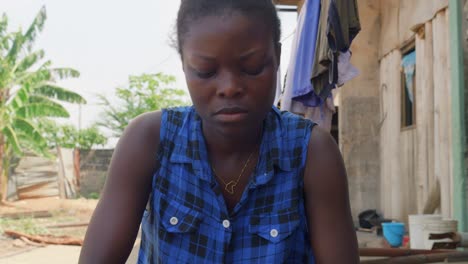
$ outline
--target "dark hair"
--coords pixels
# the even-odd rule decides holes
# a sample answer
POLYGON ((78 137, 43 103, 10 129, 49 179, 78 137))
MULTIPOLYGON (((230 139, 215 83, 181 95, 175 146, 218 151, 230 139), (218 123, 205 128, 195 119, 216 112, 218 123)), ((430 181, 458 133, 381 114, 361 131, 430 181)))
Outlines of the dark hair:
POLYGON ((182 55, 182 47, 185 36, 189 30, 190 24, 198 19, 209 16, 215 16, 228 15, 236 12, 245 15, 263 19, 266 24, 271 26, 271 28, 273 35, 273 40, 277 46, 280 42, 281 32, 281 25, 275 6, 272 2, 272 0, 182 0, 178 13, 177 20, 176 34, 177 36, 176 44, 178 52, 182 55))

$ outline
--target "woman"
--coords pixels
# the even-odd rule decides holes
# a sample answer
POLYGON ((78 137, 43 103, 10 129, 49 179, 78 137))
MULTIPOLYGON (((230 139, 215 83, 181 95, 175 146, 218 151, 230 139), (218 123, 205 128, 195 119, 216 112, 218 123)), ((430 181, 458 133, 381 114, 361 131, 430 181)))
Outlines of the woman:
POLYGON ((177 40, 186 80, 194 107, 175 108, 144 114, 131 122, 119 142, 112 160, 106 185, 87 232, 79 263, 124 263, 132 248, 141 220, 142 226, 142 239, 138 263, 358 263, 357 243, 350 212, 346 175, 341 156, 332 137, 309 121, 272 107, 276 84, 276 75, 280 62, 280 24, 274 5, 268 0, 182 0, 177 20, 177 40))

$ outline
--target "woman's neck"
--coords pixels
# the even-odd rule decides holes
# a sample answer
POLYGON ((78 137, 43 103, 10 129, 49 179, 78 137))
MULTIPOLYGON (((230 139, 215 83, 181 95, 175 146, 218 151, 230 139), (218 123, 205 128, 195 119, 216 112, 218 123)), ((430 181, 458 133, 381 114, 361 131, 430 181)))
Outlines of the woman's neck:
POLYGON ((234 133, 230 133, 225 131, 221 129, 217 129, 209 126, 203 126, 203 129, 202 129, 206 144, 211 157, 216 156, 214 157, 225 156, 223 157, 234 155, 243 155, 251 152, 260 145, 262 137, 263 128, 263 124, 259 124, 259 126, 255 128, 240 129, 234 133))

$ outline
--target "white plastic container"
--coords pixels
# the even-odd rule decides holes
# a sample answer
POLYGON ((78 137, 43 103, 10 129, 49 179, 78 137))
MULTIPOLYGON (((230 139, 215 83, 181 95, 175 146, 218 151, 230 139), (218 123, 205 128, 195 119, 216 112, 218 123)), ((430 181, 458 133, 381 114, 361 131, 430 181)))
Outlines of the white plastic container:
POLYGON ((429 234, 439 234, 451 232, 457 232, 458 228, 458 221, 456 220, 432 220, 427 222, 423 231, 424 239, 424 243, 425 249, 432 249, 434 243, 437 242, 449 242, 452 240, 448 239, 430 240, 429 239, 429 234))
POLYGON ((429 222, 433 221, 442 220, 442 216, 440 215, 436 215, 430 214, 432 215, 409 215, 409 226, 410 244, 410 248, 413 249, 426 249, 424 237, 424 232, 426 228, 426 224, 429 222))

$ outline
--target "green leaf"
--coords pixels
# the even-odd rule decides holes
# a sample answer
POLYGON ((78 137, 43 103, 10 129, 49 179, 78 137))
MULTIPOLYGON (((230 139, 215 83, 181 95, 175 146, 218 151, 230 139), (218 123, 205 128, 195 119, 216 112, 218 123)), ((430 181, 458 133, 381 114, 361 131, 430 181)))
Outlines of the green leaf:
POLYGON ((66 102, 73 103, 86 104, 86 100, 80 95, 79 94, 53 84, 45 84, 35 89, 35 93, 51 98, 66 102))
POLYGON ((22 153, 19 141, 15 132, 13 128, 9 126, 6 126, 3 130, 2 129, 3 133, 6 137, 6 143, 10 146, 12 147, 16 154, 17 153, 22 153))
POLYGON ((30 83, 33 84, 45 83, 51 81, 52 79, 52 75, 50 71, 51 70, 47 68, 51 65, 50 61, 46 61, 43 65, 40 66, 38 70, 31 72, 26 71, 24 72, 18 72, 14 74, 16 74, 16 78, 15 82, 18 84, 30 83))
POLYGON ((123 130, 128 124, 130 120, 143 113, 161 109, 171 106, 183 105, 187 104, 184 100, 185 94, 184 90, 172 89, 169 86, 175 81, 174 77, 160 73, 156 74, 144 74, 137 76, 129 76, 128 87, 117 87, 115 92, 118 102, 111 102, 107 97, 99 96, 99 102, 104 108, 101 120, 98 121, 97 125, 110 129, 117 137, 121 135, 123 130))
POLYGON ((6 59, 10 64, 14 64, 14 63, 17 59, 19 53, 24 43, 24 38, 21 32, 17 32, 12 34, 13 39, 13 43, 7 54, 6 59))
POLYGON ((19 131, 24 135, 31 139, 39 146, 46 147, 46 142, 44 138, 42 136, 37 128, 31 123, 27 120, 23 118, 15 118, 13 125, 13 129, 19 131))
POLYGON ((56 103, 53 100, 45 96, 36 94, 32 94, 34 95, 30 95, 28 99, 29 103, 47 103, 51 102, 56 103))
POLYGON ((17 115, 23 118, 49 117, 60 117, 67 118, 70 116, 67 110, 61 105, 52 101, 48 101, 50 102, 32 103, 28 104, 21 107, 16 110, 17 115))
POLYGON ((76 70, 71 68, 53 68, 55 69, 51 69, 50 72, 53 77, 57 79, 74 78, 78 78, 80 75, 79 71, 76 70))
POLYGON ((41 32, 44 26, 46 18, 47 18, 46 13, 46 9, 44 5, 40 10, 24 35, 24 38, 27 45, 27 50, 31 50, 33 44, 36 38, 38 33, 41 32))
POLYGON ((19 72, 20 73, 26 71, 40 60, 44 58, 45 52, 42 50, 38 50, 38 51, 31 53, 26 56, 18 63, 14 69, 15 72, 19 72))
POLYGON ((11 100, 13 100, 12 103, 13 108, 16 109, 24 105, 28 101, 29 85, 27 84, 25 85, 24 85, 19 89, 15 95, 11 95, 14 96, 16 96, 11 100))

